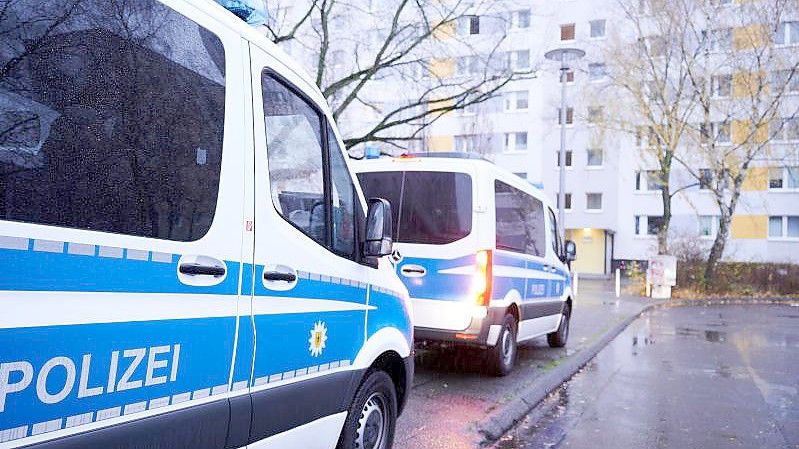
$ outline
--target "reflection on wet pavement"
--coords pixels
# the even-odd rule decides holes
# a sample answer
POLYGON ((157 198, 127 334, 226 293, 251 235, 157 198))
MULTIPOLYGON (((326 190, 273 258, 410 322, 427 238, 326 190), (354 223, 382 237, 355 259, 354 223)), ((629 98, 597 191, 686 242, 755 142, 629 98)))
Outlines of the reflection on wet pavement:
POLYGON ((496 449, 561 448, 799 448, 799 323, 795 309, 787 305, 736 306, 719 306, 658 309, 645 314, 618 337, 581 371, 537 407, 523 422, 496 444, 496 449))

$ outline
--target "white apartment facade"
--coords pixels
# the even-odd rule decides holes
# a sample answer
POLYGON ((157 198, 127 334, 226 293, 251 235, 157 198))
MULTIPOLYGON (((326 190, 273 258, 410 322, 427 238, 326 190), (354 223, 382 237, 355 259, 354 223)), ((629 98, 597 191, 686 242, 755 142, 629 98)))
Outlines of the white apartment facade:
MULTIPOLYGON (((577 244, 579 256, 574 269, 587 274, 608 275, 621 261, 644 260, 657 253, 656 235, 663 209, 658 182, 646 173, 656 167, 639 148, 642 142, 630 133, 608 130, 594 123, 604 114, 618 105, 594 104, 590 92, 607 88, 606 61, 602 60, 602 47, 612 35, 625 35, 625 20, 616 0, 558 0, 554 1, 517 1, 504 3, 512 26, 505 46, 508 53, 530 52, 530 64, 540 64, 537 78, 518 82, 506 88, 500 98, 472 111, 452 114, 442 119, 430 130, 429 151, 477 151, 485 153, 498 164, 541 186, 553 198, 557 197, 559 176, 558 168, 560 84, 557 64, 544 62, 542 56, 547 50, 560 47, 576 47, 586 51, 586 57, 567 75, 566 232, 577 244), (468 142, 491 142, 490 149, 469 147, 468 142), (491 135, 471 137, 482 130, 491 135), (520 25, 516 17, 530 17, 520 25)), ((795 119, 771 144, 770 158, 756 161, 743 187, 742 199, 731 222, 731 234, 725 253, 725 260, 799 263, 799 122, 795 119)), ((675 245, 693 244, 708 250, 718 228, 718 210, 709 191, 697 185, 680 191, 673 199, 670 232, 675 245)), ((784 39, 785 51, 799 54, 799 33, 791 34, 799 18, 788 17, 784 39)), ((671 178, 672 190, 698 183, 676 164, 671 178)), ((786 103, 799 102, 799 88, 786 95, 786 103)), ((734 9, 733 1, 720 0, 734 9)))

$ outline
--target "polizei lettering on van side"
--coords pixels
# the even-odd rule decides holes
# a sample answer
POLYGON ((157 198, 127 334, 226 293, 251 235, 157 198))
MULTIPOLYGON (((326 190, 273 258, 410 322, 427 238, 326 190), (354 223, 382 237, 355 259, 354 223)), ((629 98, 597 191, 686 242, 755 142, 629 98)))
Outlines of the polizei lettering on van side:
POLYGON ((112 351, 106 371, 108 375, 102 378, 90 378, 93 354, 85 354, 77 361, 65 356, 57 356, 49 359, 41 367, 35 368, 31 362, 25 360, 0 363, 0 413, 4 412, 7 396, 35 386, 37 398, 44 404, 57 404, 75 392, 78 399, 172 382, 177 381, 181 344, 170 345, 112 351), (48 380, 51 375, 58 375, 61 380, 56 388, 48 387, 48 380), (143 371, 138 368, 144 364, 143 371))

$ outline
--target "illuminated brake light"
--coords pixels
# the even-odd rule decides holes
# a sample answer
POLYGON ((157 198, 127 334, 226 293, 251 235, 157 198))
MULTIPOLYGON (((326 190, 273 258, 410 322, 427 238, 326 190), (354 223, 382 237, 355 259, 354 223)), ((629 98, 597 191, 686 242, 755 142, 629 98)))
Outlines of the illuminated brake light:
POLYGON ((476 259, 476 271, 474 281, 474 291, 476 295, 476 304, 482 306, 488 306, 491 298, 492 288, 492 272, 493 258, 491 250, 482 250, 477 252, 476 259))

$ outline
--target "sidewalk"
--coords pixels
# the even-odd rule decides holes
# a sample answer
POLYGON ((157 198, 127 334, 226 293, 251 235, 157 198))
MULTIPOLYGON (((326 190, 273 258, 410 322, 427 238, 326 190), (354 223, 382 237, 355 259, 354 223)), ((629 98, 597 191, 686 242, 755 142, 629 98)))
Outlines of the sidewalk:
POLYGON ((565 349, 549 349, 545 338, 539 338, 520 347, 516 368, 508 377, 497 378, 483 374, 475 354, 466 352, 458 354, 444 353, 422 353, 417 356, 417 372, 408 407, 398 423, 395 446, 405 448, 473 448, 494 441, 520 420, 543 398, 577 371, 630 322, 655 301, 644 298, 625 296, 616 300, 612 281, 598 280, 581 280, 579 295, 575 300, 569 342, 565 349))

